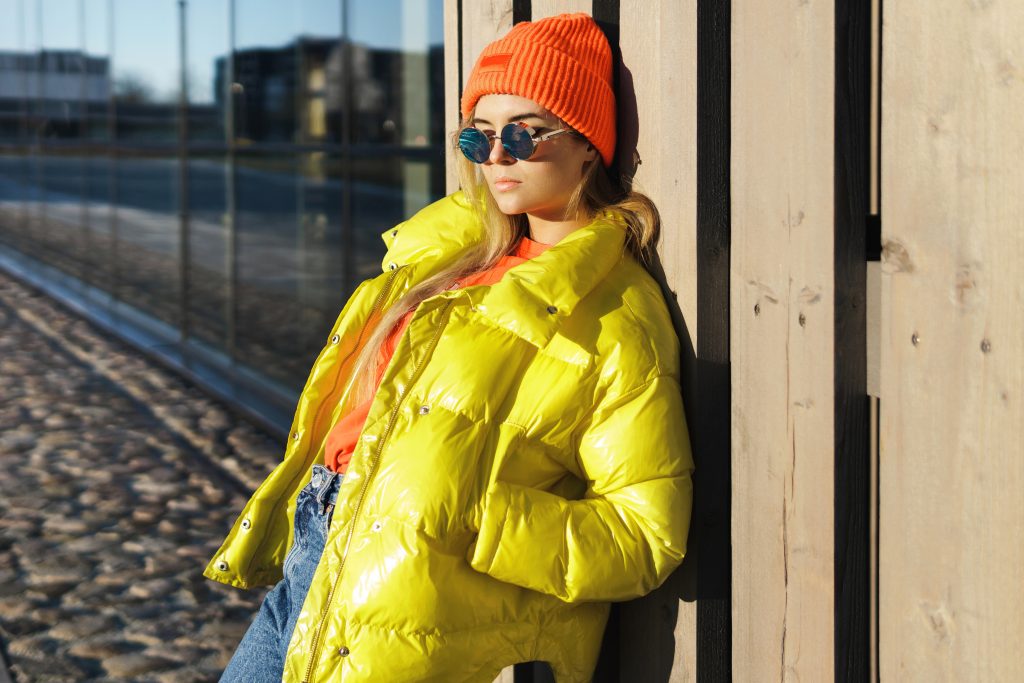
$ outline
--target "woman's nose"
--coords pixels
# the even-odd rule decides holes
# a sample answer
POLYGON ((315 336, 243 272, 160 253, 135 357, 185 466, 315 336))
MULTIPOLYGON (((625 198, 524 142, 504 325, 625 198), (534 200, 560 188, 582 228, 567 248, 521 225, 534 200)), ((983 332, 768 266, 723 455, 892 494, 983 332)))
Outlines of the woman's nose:
POLYGON ((488 159, 488 163, 501 164, 510 164, 516 161, 515 157, 509 154, 502 143, 500 137, 496 136, 492 141, 492 145, 488 159))

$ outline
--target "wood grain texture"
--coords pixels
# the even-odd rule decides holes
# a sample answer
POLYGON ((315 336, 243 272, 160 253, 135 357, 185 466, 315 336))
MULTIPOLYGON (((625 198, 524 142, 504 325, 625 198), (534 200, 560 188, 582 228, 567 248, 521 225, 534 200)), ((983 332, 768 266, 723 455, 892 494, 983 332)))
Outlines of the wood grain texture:
POLYGON ((532 19, 534 20, 558 14, 567 13, 583 12, 588 14, 592 14, 592 0, 532 0, 532 19))
MULTIPOLYGON (((676 295, 670 302, 687 359, 692 359, 696 346, 697 310, 696 256, 696 51, 696 0, 682 2, 625 0, 620 3, 619 42, 622 61, 619 77, 619 127, 617 153, 622 168, 628 168, 635 151, 642 160, 634 178, 634 188, 648 195, 656 204, 662 217, 662 232, 658 251, 666 288, 676 295)), ((667 681, 695 681, 696 603, 683 601, 685 565, 660 589, 644 599, 621 605, 620 680, 627 680, 627 672, 638 680, 667 681)))
POLYGON ((461 89, 465 84, 483 48, 489 43, 508 32, 512 25, 513 17, 512 0, 462 0, 462 58, 463 64, 461 89))
POLYGON ((1024 25, 1024 5, 1016 0, 974 0, 942 6, 920 0, 885 4, 883 48, 881 205, 883 218, 881 379, 879 652, 881 680, 1020 681, 1024 630, 1024 364, 1024 250, 1024 56, 1020 38, 1024 25))
POLYGON ((632 0, 621 4, 620 37, 623 67, 621 79, 619 142, 617 154, 624 168, 636 150, 642 162, 635 173, 635 188, 651 197, 662 215, 662 230, 659 253, 667 280, 671 284, 688 329, 688 345, 696 349, 696 202, 697 72, 696 0, 647 2, 632 0))
MULTIPOLYGON (((459 123, 460 98, 465 84, 482 49, 490 42, 507 32, 512 26, 512 0, 445 0, 445 76, 446 130, 449 135, 457 130, 459 123)), ((450 151, 446 158, 446 175, 448 192, 452 192, 459 188, 454 156, 450 151)))
POLYGON ((804 0, 791 4, 734 3, 732 10, 732 265, 731 286, 732 438, 732 593, 733 675, 736 680, 832 680, 834 673, 834 544, 833 540, 834 366, 834 1, 804 0))
POLYGON ((458 128, 460 123, 459 104, 462 88, 460 77, 461 56, 459 52, 461 41, 459 33, 460 18, 459 14, 460 0, 444 0, 444 42, 445 76, 444 89, 445 109, 446 159, 446 193, 449 194, 459 189, 458 173, 455 164, 456 156, 452 153, 451 137, 458 128))

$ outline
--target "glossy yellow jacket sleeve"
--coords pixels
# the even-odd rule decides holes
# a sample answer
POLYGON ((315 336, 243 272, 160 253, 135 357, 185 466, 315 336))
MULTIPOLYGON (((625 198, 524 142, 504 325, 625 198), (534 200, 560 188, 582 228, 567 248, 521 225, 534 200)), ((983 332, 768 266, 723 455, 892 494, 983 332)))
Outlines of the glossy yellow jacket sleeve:
POLYGON ((643 595, 661 584, 684 557, 692 503, 692 458, 678 380, 663 374, 624 394, 604 401, 581 429, 578 445, 579 466, 588 484, 585 498, 571 501, 546 491, 496 481, 486 495, 476 542, 470 550, 470 566, 497 579, 556 596, 566 602, 624 600, 643 595))

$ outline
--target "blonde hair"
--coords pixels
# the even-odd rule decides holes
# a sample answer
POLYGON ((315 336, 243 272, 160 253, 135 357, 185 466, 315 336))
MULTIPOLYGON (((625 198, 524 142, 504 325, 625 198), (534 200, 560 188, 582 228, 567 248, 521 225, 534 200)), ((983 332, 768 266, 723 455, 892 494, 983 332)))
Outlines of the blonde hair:
MULTIPOLYGON (((495 202, 482 175, 481 166, 466 159, 457 146, 458 130, 449 136, 457 166, 461 189, 484 227, 484 240, 467 249, 445 268, 413 286, 375 321, 369 321, 372 331, 355 361, 352 374, 355 379, 349 405, 357 405, 370 398, 376 392, 376 372, 383 346, 388 336, 406 313, 414 309, 423 301, 446 289, 457 279, 493 267, 502 256, 513 253, 520 239, 529 234, 526 214, 510 215, 502 213, 495 202)), ((565 215, 592 221, 601 211, 610 210, 620 215, 626 226, 625 244, 636 260, 649 269, 660 230, 660 216, 653 202, 645 195, 632 189, 631 177, 615 181, 601 163, 599 154, 588 166, 566 206, 565 215)), ((473 113, 460 124, 460 130, 473 117, 473 113)), ((560 120, 563 127, 570 128, 565 122, 560 120)))

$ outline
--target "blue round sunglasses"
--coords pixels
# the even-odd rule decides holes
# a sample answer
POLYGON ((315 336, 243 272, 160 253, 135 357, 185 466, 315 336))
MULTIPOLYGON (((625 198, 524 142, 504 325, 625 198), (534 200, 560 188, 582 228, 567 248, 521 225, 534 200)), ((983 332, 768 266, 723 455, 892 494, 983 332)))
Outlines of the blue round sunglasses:
MULTIPOLYGON (((501 129, 500 138, 503 147, 512 156, 520 160, 527 160, 534 154, 537 144, 563 133, 576 133, 570 129, 558 129, 538 136, 535 129, 520 121, 508 124, 501 129)), ((489 158, 493 139, 497 136, 493 133, 489 134, 474 127, 466 127, 460 131, 458 145, 463 154, 472 162, 482 164, 489 158)))

